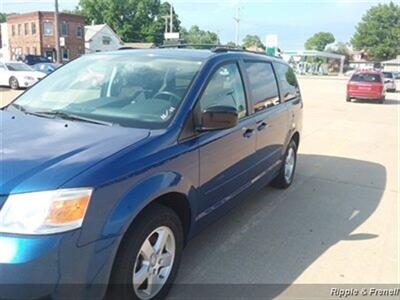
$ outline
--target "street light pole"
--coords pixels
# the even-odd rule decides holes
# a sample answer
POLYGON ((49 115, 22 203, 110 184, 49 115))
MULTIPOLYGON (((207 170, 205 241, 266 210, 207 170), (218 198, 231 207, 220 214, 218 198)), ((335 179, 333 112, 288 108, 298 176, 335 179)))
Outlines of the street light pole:
POLYGON ((61 63, 62 59, 61 61, 60 44, 59 24, 59 16, 58 0, 55 0, 55 10, 54 14, 55 24, 55 38, 56 56, 56 61, 57 63, 61 63))
POLYGON ((236 46, 239 46, 239 31, 240 15, 240 11, 239 2, 236 9, 236 17, 234 17, 234 19, 236 23, 236 46))

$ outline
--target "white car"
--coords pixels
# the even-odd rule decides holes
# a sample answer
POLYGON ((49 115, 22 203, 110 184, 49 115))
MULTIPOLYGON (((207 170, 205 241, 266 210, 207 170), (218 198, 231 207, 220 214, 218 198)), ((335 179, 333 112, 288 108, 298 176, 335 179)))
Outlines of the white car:
POLYGON ((31 86, 42 78, 47 75, 45 73, 34 70, 24 63, 20 62, 15 62, 12 61, 8 62, 0 62, 0 86, 8 86, 14 89, 30 87, 31 86))
POLYGON ((394 75, 392 72, 383 72, 384 78, 384 80, 386 91, 391 92, 395 92, 396 90, 395 76, 394 75))

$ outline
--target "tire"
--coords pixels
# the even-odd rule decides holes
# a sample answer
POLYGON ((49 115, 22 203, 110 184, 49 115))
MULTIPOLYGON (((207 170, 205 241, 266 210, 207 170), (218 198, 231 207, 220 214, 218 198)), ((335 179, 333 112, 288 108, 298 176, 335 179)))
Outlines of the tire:
POLYGON ((164 299, 168 293, 172 283, 176 275, 179 265, 183 247, 183 231, 181 221, 175 212, 169 208, 155 203, 145 210, 134 223, 127 232, 119 248, 113 267, 106 299, 119 299, 124 300, 131 299, 164 299), (149 286, 148 284, 150 277, 142 282, 139 275, 135 279, 143 284, 133 284, 134 274, 141 274, 156 274, 151 278, 161 278, 161 273, 165 273, 161 285, 152 285, 154 290, 150 291, 150 295, 146 295, 145 291, 149 286), (164 247, 165 251, 161 257, 152 251, 156 249, 161 236, 157 232, 164 232, 168 237, 164 247), (169 255, 169 251, 174 253, 171 259, 172 263, 169 269, 161 267, 157 264, 165 257, 169 255), (151 249, 151 256, 147 255, 149 258, 147 262, 144 254, 149 251, 143 251, 144 242, 154 240, 154 244, 150 243, 151 247, 146 249, 151 249), (175 241, 174 251, 171 250, 173 241, 175 241), (156 231, 161 228, 165 231, 156 231))
POLYGON ((11 88, 11 89, 18 90, 20 86, 19 87, 19 83, 17 79, 17 77, 16 79, 13 75, 12 78, 11 76, 9 80, 9 84, 11 88))
POLYGON ((379 99, 378 102, 379 104, 383 104, 385 100, 385 97, 383 97, 379 99))
POLYGON ((346 98, 346 102, 351 102, 351 99, 348 95, 346 98))
POLYGON ((289 144, 285 153, 282 165, 280 170, 276 178, 272 181, 272 185, 275 187, 279 188, 284 189, 288 188, 292 183, 293 181, 296 168, 297 160, 297 145, 294 140, 291 140, 289 144), (293 155, 293 159, 292 168, 290 174, 290 176, 285 176, 287 166, 288 168, 287 161, 289 153, 292 153, 289 155, 293 155))

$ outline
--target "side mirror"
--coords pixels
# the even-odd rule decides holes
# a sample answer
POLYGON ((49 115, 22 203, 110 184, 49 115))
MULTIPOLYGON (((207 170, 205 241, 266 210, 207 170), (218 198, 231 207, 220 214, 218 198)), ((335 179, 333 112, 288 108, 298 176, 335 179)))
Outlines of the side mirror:
POLYGON ((199 123, 201 124, 196 125, 196 131, 206 131, 226 129, 231 128, 237 125, 239 117, 236 108, 229 106, 212 106, 203 110, 201 113, 199 123))

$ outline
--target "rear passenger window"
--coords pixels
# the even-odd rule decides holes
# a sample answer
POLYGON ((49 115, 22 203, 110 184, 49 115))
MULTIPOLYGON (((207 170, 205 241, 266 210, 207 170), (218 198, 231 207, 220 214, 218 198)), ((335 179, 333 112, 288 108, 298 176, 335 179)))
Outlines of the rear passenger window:
POLYGON ((280 103, 278 89, 276 79, 272 67, 271 63, 259 62, 246 62, 245 65, 247 73, 249 78, 250 88, 252 97, 251 101, 253 108, 255 112, 261 111, 268 108, 276 105, 280 103))
POLYGON ((236 63, 230 63, 232 64, 227 64, 221 67, 214 73, 205 90, 199 102, 201 111, 209 107, 222 105, 234 107, 237 111, 240 119, 246 116, 247 109, 246 108, 246 102, 242 79, 236 63))
POLYGON ((277 73, 278 79, 281 85, 282 93, 283 97, 283 101, 289 101, 296 98, 299 94, 299 89, 297 80, 294 72, 293 69, 288 66, 284 64, 278 63, 277 62, 274 66, 277 73))

